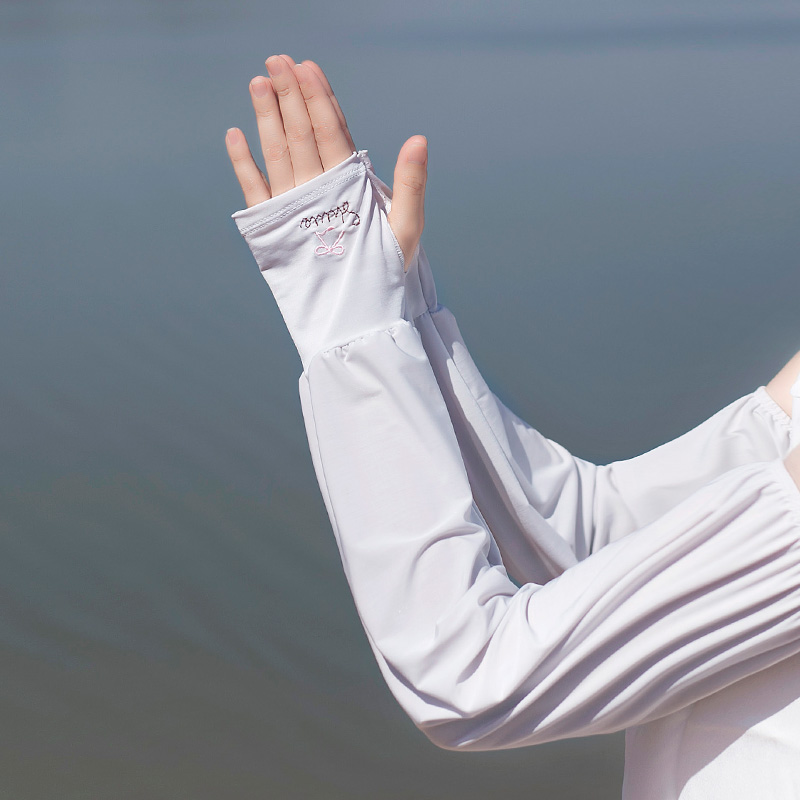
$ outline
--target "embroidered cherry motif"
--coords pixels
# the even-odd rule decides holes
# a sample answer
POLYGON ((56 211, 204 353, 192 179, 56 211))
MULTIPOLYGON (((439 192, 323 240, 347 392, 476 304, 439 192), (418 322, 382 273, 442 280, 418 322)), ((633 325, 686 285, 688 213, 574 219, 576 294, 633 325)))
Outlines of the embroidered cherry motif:
POLYGON ((322 233, 314 232, 321 244, 316 247, 314 253, 319 256, 336 254, 335 255, 344 254, 344 246, 340 243, 345 231, 341 231, 333 244, 329 244, 323 237, 330 232, 335 230, 334 226, 330 226, 322 233))

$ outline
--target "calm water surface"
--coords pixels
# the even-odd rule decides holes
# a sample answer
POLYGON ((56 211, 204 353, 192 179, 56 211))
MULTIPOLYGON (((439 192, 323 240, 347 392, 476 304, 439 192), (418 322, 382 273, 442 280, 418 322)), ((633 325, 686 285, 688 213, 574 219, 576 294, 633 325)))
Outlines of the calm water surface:
POLYGON ((335 4, 11 2, 0 5, 1 406, 0 513, 0 796, 22 800, 266 798, 593 798, 620 797, 622 736, 601 737, 503 753, 457 754, 437 750, 412 728, 384 687, 352 605, 308 457, 296 389, 300 366, 279 314, 230 216, 242 203, 223 148, 225 128, 238 124, 256 141, 246 84, 273 51, 315 58, 329 71, 356 139, 388 179, 399 144, 416 131, 428 134, 431 151, 425 242, 441 292, 493 387, 519 414, 584 458, 606 461, 635 454, 687 429, 730 400, 764 382, 799 347, 800 19, 790 4, 669 3, 592 5, 414 2, 391 8, 349 0, 335 4))

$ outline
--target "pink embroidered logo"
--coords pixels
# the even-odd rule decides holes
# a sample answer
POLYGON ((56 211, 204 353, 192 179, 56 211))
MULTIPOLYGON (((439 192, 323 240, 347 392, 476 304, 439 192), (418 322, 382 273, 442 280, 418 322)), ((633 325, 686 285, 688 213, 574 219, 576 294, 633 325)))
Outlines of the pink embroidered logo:
POLYGON ((344 230, 340 231, 336 239, 333 244, 329 244, 324 238, 328 233, 335 230, 333 226, 329 226, 323 233, 315 232, 315 234, 321 243, 315 249, 315 255, 321 256, 324 255, 341 255, 345 253, 344 246, 340 244, 342 238, 345 232, 344 230))
POLYGON ((345 250, 342 240, 348 228, 358 226, 360 222, 360 218, 357 212, 351 210, 348 201, 343 201, 341 204, 331 209, 312 216, 303 218, 300 222, 300 229, 306 229, 333 221, 342 223, 337 235, 337 227, 329 224, 324 231, 313 231, 318 243, 315 247, 314 252, 316 256, 343 255, 345 250), (330 234, 333 241, 327 238, 330 234))

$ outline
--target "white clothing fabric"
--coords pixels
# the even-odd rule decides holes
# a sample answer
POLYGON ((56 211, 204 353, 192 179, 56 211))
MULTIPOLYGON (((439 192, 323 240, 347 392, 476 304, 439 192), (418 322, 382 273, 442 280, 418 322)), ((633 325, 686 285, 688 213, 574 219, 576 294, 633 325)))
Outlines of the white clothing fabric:
POLYGON ((519 420, 489 391, 469 356, 451 314, 437 303, 425 252, 418 248, 405 274, 403 256, 385 218, 391 197, 362 150, 320 177, 233 216, 272 290, 302 358, 300 394, 313 462, 359 615, 388 686, 413 720, 436 744, 451 749, 494 749, 627 729, 625 800, 755 796, 800 797, 800 704, 795 703, 800 661, 800 495, 781 461, 789 448, 790 422, 762 388, 732 404, 681 438, 641 457, 600 467, 576 458, 519 420), (717 769, 732 751, 737 770, 717 769))

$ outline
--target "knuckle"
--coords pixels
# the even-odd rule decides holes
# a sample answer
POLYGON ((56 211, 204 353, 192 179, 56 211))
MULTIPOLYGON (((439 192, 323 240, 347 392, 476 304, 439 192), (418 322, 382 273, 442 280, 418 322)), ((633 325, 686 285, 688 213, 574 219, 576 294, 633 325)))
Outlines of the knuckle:
POLYGON ((306 144, 313 136, 313 132, 310 127, 303 125, 288 125, 285 129, 286 141, 296 145, 306 144))
POLYGON ((315 86, 307 81, 300 81, 299 86, 302 94, 307 103, 314 103, 319 99, 320 95, 315 86))
POLYGON ((277 115, 277 109, 271 105, 258 104, 254 109, 256 118, 260 121, 266 121, 273 120, 277 115))
POLYGON ((318 144, 323 145, 327 145, 333 143, 338 135, 338 129, 328 122, 319 122, 317 123, 312 123, 314 136, 318 144))
POLYGON ((275 86, 274 88, 276 95, 280 98, 285 99, 291 96, 295 88, 291 85, 287 85, 281 87, 275 86))
POLYGON ((266 144, 263 148, 263 153, 266 163, 275 163, 282 160, 288 156, 288 148, 283 142, 273 142, 266 144))
POLYGON ((424 192, 425 184, 424 176, 414 172, 405 172, 400 178, 401 185, 414 195, 419 195, 424 192))
POLYGON ((243 187, 246 191, 250 192, 259 188, 263 185, 260 178, 253 174, 248 174, 242 177, 241 182, 243 187))

